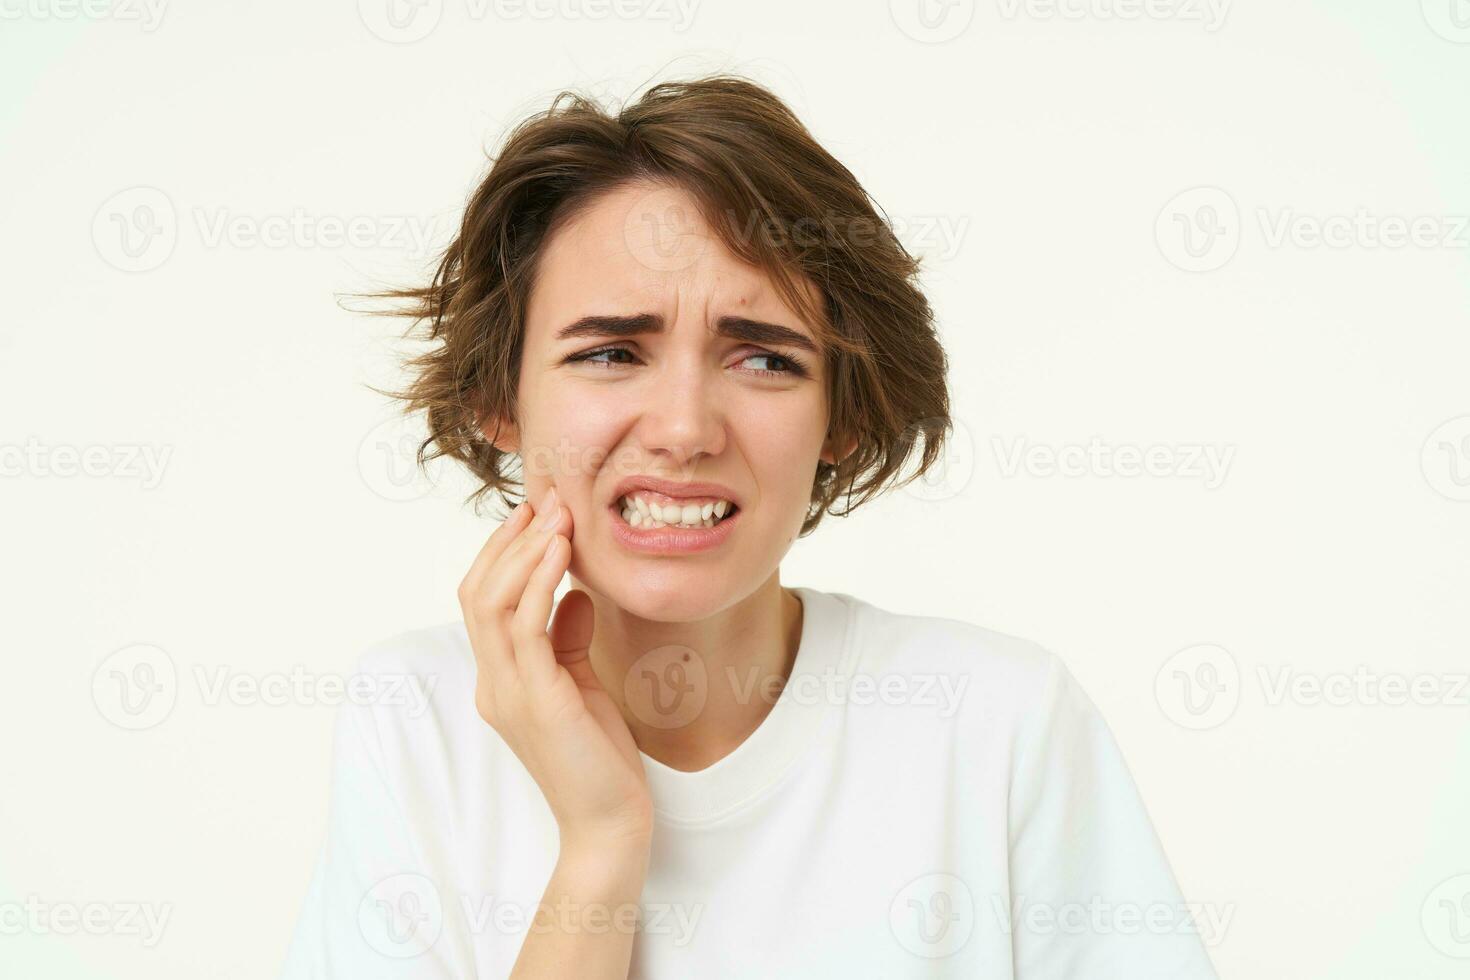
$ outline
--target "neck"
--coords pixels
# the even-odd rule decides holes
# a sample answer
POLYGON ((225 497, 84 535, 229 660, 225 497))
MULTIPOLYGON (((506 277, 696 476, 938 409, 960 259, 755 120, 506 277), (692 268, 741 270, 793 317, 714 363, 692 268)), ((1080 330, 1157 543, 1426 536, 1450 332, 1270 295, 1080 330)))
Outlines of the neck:
POLYGON ((779 570, 752 594, 702 621, 675 623, 648 620, 631 614, 574 579, 572 584, 589 595, 595 608, 595 627, 589 657, 592 668, 625 720, 640 750, 668 767, 686 772, 704 769, 728 755, 758 727, 769 712, 792 670, 800 638, 803 613, 801 601, 779 582, 779 570))

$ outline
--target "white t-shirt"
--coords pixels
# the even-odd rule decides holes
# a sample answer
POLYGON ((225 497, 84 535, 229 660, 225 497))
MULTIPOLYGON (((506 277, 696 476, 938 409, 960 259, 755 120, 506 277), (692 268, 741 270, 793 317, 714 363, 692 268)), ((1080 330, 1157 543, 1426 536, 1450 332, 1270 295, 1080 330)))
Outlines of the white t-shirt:
MULTIPOLYGON (((792 675, 761 725, 729 755, 701 772, 681 772, 643 756, 657 815, 629 980, 981 978, 1035 980, 1215 980, 1196 919, 1184 903, 1125 763, 1101 715, 1055 656, 1029 642, 949 619, 896 614, 845 594, 795 588, 805 611, 792 675)), ((358 670, 380 679, 374 703, 344 705, 338 720, 326 838, 287 959, 287 978, 508 977, 555 864, 558 835, 549 807, 522 764, 473 708, 476 668, 463 622, 400 634, 364 652, 358 670)), ((611 928, 612 910, 551 909, 559 927, 611 928)))

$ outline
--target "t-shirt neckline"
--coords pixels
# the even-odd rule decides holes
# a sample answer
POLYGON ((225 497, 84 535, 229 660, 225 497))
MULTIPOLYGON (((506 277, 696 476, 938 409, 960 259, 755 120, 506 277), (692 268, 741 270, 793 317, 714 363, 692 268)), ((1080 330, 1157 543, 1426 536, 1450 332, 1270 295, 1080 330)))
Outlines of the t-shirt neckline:
POLYGON ((709 823, 736 811, 776 785, 810 745, 832 707, 819 693, 825 689, 821 676, 841 669, 847 646, 847 608, 837 596, 797 585, 791 589, 803 604, 803 620, 791 674, 776 701, 758 727, 730 753, 706 768, 692 772, 673 769, 640 751, 657 819, 674 824, 709 823))

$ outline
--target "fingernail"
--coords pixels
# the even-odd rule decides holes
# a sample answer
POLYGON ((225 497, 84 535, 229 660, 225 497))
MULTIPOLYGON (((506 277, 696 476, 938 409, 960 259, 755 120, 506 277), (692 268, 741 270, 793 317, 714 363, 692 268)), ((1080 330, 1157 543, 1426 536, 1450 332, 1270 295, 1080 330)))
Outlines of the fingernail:
POLYGON ((541 529, 548 528, 557 517, 559 513, 559 507, 557 506, 555 488, 549 489, 543 499, 542 506, 537 521, 537 527, 541 529))

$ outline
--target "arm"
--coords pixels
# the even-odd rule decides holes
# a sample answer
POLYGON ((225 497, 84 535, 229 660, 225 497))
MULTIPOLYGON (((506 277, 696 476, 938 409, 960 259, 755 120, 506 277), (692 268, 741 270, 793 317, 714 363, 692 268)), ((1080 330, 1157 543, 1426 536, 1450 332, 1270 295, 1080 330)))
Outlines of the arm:
POLYGON ((638 924, 638 903, 647 869, 649 851, 646 840, 571 847, 564 846, 511 975, 511 980, 551 980, 555 977, 582 980, 625 980, 628 974, 634 934, 638 924))
POLYGON ((545 797, 560 830, 561 853, 511 975, 514 980, 626 980, 652 834, 653 810, 639 751, 620 712, 595 675, 588 657, 594 625, 591 598, 574 590, 563 599, 548 630, 555 588, 571 562, 570 513, 550 494, 533 525, 531 507, 522 504, 490 538, 460 587, 460 600, 477 663, 476 708, 525 766, 545 797))

